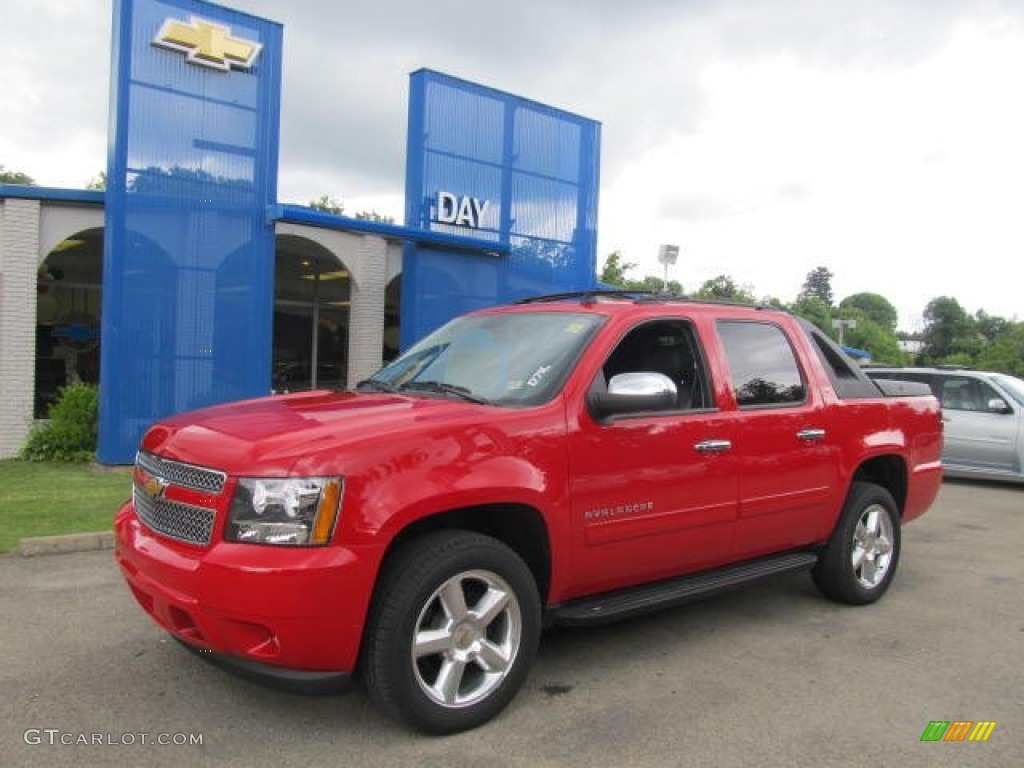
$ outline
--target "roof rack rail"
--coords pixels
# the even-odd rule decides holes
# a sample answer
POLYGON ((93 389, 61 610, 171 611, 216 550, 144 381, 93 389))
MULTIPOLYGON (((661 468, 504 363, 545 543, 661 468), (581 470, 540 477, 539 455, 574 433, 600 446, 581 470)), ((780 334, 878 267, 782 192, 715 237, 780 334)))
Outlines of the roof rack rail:
POLYGON ((591 303, 600 298, 615 298, 629 300, 634 300, 659 295, 650 291, 622 289, 622 290, 594 289, 588 290, 567 292, 554 294, 543 295, 521 299, 514 303, 519 304, 542 303, 574 299, 578 299, 583 303, 591 303))
POLYGON ((651 296, 638 298, 636 303, 651 303, 659 301, 668 301, 738 307, 759 310, 787 311, 774 306, 722 298, 708 297, 699 297, 677 294, 652 293, 651 296))
POLYGON ((771 305, 749 303, 726 299, 696 297, 687 295, 667 292, 623 289, 619 290, 593 289, 594 290, 577 291, 537 296, 517 300, 516 304, 544 303, 577 299, 583 304, 593 303, 602 298, 631 300, 636 304, 665 302, 709 304, 742 307, 760 310, 779 310, 771 305))

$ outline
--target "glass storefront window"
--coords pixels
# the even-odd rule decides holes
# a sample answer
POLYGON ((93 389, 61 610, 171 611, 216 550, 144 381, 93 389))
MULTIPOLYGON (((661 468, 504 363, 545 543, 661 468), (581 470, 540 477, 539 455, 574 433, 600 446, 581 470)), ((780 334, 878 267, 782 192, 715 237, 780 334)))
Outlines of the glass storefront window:
POLYGON ((274 391, 280 393, 322 388, 344 389, 347 384, 347 359, 349 324, 350 276, 345 266, 320 246, 297 237, 283 236, 278 238, 275 277, 274 329, 272 382, 274 391))
POLYGON ((50 406, 57 400, 61 388, 75 382, 98 384, 100 360, 100 331, 103 246, 102 230, 90 230, 75 235, 59 243, 40 266, 37 276, 35 389, 34 418, 45 418, 50 406))

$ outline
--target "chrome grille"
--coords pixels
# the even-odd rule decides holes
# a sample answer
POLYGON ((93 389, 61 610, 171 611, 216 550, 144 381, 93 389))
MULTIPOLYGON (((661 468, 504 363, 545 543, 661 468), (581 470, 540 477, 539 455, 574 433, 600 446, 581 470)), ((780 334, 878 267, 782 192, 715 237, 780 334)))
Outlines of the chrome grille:
POLYGON ((142 522, 151 529, 166 536, 191 543, 206 545, 210 542, 215 516, 215 510, 195 506, 162 498, 154 498, 136 486, 133 490, 133 499, 136 513, 142 522))
POLYGON ((221 472, 163 458, 147 452, 139 451, 135 463, 149 474, 163 479, 173 484, 192 489, 217 494, 221 494, 226 478, 226 474, 221 472))

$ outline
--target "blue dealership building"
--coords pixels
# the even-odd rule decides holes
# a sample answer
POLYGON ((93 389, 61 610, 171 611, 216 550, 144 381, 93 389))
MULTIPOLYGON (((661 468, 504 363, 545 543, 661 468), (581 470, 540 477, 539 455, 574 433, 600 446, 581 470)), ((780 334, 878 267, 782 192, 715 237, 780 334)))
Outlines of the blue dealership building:
POLYGON ((78 380, 100 383, 100 462, 129 464, 144 429, 166 415, 215 403, 299 389, 351 386, 407 345, 461 312, 542 293, 584 289, 594 286, 600 125, 590 119, 424 68, 410 75, 406 160, 404 225, 359 220, 277 202, 277 184, 284 29, 277 23, 197 0, 114 0, 107 190, 66 190, 0 185, 0 447, 0 458, 16 455, 35 418, 42 417, 62 385, 78 380))

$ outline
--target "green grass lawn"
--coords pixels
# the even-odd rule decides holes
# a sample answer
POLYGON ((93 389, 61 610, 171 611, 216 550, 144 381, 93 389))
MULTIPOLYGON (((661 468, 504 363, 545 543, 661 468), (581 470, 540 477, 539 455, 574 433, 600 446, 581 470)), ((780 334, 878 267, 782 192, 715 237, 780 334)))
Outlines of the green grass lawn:
POLYGON ((102 469, 86 464, 55 464, 14 460, 0 461, 0 553, 17 548, 20 539, 27 537, 111 530, 116 509, 131 495, 130 468, 102 469))

